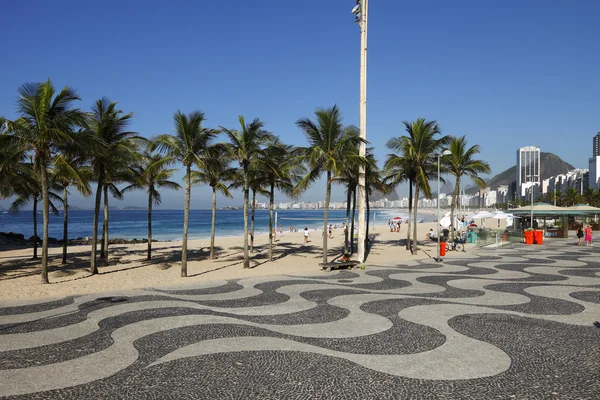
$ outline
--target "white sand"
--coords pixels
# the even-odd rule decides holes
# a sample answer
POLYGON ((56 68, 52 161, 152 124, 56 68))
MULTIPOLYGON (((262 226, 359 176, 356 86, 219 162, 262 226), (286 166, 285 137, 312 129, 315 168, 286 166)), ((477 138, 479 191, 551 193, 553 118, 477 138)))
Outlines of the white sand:
MULTIPOLYGON (((204 281, 233 279, 257 276, 296 274, 324 275, 329 273, 322 271, 318 264, 322 261, 322 243, 321 232, 311 231, 310 243, 304 244, 302 231, 294 233, 284 233, 274 245, 274 262, 268 262, 268 235, 255 236, 255 252, 251 254, 251 269, 243 269, 243 237, 216 238, 218 260, 208 260, 210 240, 194 240, 188 242, 188 278, 180 277, 181 242, 163 242, 153 243, 153 261, 146 261, 147 244, 110 245, 109 266, 104 266, 99 262, 99 275, 90 275, 89 268, 90 245, 69 247, 69 260, 67 266, 60 266, 62 247, 53 247, 49 249, 51 263, 50 284, 41 284, 39 272, 40 260, 30 260, 34 250, 27 248, 0 252, 0 299, 12 299, 54 297, 129 289, 185 285, 204 281)), ((406 239, 407 225, 403 224, 400 233, 392 232, 382 224, 369 233, 374 236, 375 240, 365 265, 400 264, 407 261, 436 257, 436 244, 425 239, 425 235, 431 228, 436 230, 435 223, 418 223, 418 238, 423 245, 417 255, 413 255, 399 242, 406 239)), ((333 238, 328 241, 329 261, 341 254, 343 241, 343 230, 339 228, 333 231, 333 238)), ((447 258, 459 257, 465 253, 449 252, 447 258)), ((468 244, 467 251, 474 251, 474 246, 468 244)))

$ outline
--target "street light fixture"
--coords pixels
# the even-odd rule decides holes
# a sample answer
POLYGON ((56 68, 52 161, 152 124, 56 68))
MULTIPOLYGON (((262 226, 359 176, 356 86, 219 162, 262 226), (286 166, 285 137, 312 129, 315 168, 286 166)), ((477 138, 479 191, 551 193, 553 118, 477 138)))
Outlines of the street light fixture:
MULTIPOLYGON (((356 0, 356 4, 352 11, 355 16, 355 20, 359 25, 361 32, 360 77, 360 96, 359 119, 359 131, 360 137, 364 140, 359 146, 359 156, 364 158, 366 155, 366 84, 367 72, 366 68, 367 62, 367 40, 368 0, 356 0)), ((363 164, 359 168, 358 191, 358 242, 357 257, 359 262, 364 262, 365 257, 366 237, 365 212, 366 200, 366 189, 365 168, 363 164)))
POLYGON ((448 155, 452 154, 450 150, 445 150, 440 154, 435 154, 435 157, 437 157, 437 169, 438 167, 437 176, 437 257, 436 261, 441 262, 442 260, 440 256, 440 238, 441 240, 440 231, 440 160, 442 156, 448 155))

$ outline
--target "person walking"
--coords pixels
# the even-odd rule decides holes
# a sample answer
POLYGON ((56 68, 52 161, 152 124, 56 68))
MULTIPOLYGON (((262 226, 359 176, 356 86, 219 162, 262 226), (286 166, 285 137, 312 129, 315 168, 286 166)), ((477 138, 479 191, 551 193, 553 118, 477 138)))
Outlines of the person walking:
POLYGON ((309 231, 307 227, 306 226, 303 232, 304 238, 304 243, 308 243, 309 235, 309 231))
POLYGON ((585 230, 585 236, 586 246, 592 246, 592 230, 590 225, 588 224, 585 230))
POLYGON ((584 238, 583 225, 580 225, 577 231, 578 245, 581 246, 582 246, 583 238, 584 238))

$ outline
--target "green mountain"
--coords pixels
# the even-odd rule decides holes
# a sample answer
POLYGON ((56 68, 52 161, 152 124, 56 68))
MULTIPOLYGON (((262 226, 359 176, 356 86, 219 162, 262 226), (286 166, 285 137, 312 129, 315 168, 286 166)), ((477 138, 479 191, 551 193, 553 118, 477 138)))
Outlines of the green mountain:
MULTIPOLYGON (((563 174, 571 170, 575 169, 572 165, 566 162, 556 155, 551 153, 541 152, 540 155, 541 179, 543 180, 555 175, 563 174)), ((516 180, 516 165, 515 165, 498 174, 487 181, 487 186, 493 189, 503 185, 509 185, 516 180)), ((473 194, 477 192, 477 187, 470 187, 465 190, 467 194, 473 194)))

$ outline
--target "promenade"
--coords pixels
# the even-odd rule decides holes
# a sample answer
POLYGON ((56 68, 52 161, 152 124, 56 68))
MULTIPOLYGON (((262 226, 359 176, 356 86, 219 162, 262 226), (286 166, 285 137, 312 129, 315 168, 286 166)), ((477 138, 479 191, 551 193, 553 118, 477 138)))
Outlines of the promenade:
POLYGON ((439 264, 427 259, 336 272, 274 276, 203 282, 185 286, 83 295, 52 300, 3 300, 0 304, 0 396, 17 399, 117 399, 122 398, 283 399, 597 399, 600 392, 600 329, 594 325, 600 320, 600 267, 597 247, 579 247, 568 241, 550 239, 542 246, 513 245, 496 249, 478 249, 439 264))

